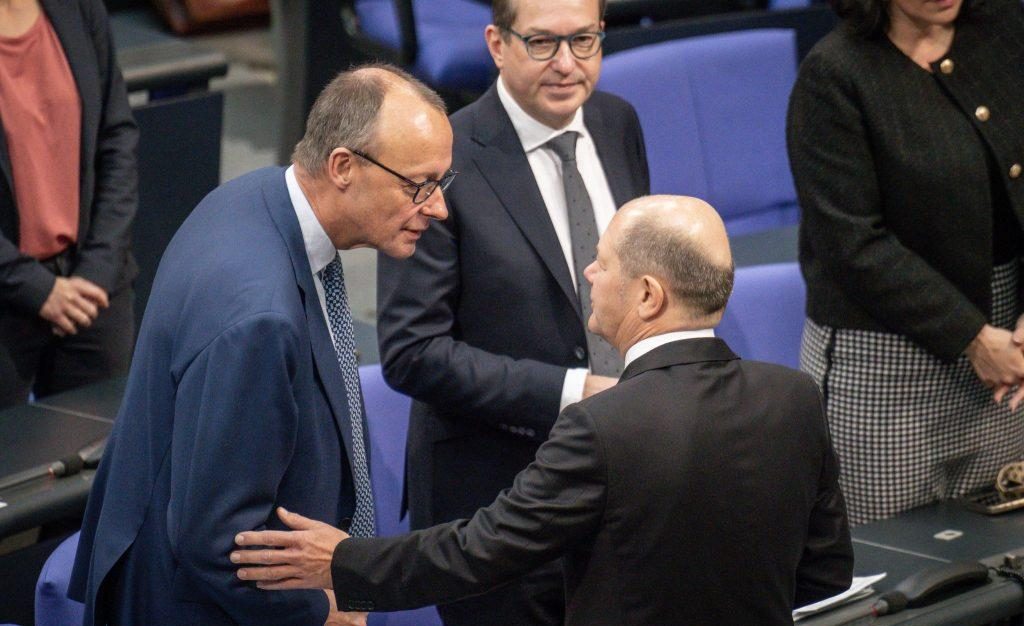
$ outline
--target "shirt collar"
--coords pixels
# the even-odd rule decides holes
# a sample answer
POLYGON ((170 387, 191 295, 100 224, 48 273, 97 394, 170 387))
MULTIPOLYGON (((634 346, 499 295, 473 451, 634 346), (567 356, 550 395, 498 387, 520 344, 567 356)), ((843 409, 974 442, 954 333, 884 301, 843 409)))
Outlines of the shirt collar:
POLYGON ((579 108, 568 125, 562 129, 553 129, 538 121, 528 114, 515 100, 504 85, 503 77, 499 76, 497 83, 497 95, 506 111, 523 147, 524 151, 528 153, 542 146, 554 137, 569 131, 574 131, 585 137, 589 137, 584 122, 583 106, 579 108))
POLYGON ((315 276, 334 260, 338 253, 326 232, 314 213, 310 203, 299 185, 294 172, 294 164, 286 169, 285 176, 287 190, 298 220, 311 270, 315 276))
POLYGON ((624 367, 628 367, 631 363, 640 357, 657 348, 669 343, 682 340, 701 338, 714 338, 714 332, 712 328, 705 329, 684 331, 677 331, 649 337, 638 342, 628 349, 624 361, 624 367))

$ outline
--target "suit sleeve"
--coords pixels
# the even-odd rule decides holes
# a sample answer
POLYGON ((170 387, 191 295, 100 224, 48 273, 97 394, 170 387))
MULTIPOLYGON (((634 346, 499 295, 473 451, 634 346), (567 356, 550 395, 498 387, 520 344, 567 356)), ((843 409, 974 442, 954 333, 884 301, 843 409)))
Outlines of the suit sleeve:
POLYGON ((96 153, 92 155, 95 180, 89 230, 80 244, 77 264, 74 273, 97 284, 109 293, 116 288, 130 246, 131 228, 138 202, 138 177, 136 153, 139 133, 128 103, 125 83, 117 63, 107 15, 102 3, 97 0, 87 0, 83 9, 95 49, 101 82, 101 112, 98 132, 96 153))
POLYGON ((188 599, 216 605, 237 623, 323 624, 329 607, 324 592, 317 590, 298 593, 264 592, 238 579, 228 556, 234 546, 234 534, 243 529, 264 529, 273 516, 278 487, 294 455, 299 415, 292 388, 299 355, 298 334, 283 316, 262 313, 242 320, 214 339, 184 370, 177 388, 171 451, 171 496, 167 514, 169 541, 179 567, 173 592, 188 599))
POLYGON ((837 594, 847 589, 851 585, 854 558, 844 499, 839 484, 839 462, 831 444, 820 392, 813 382, 808 381, 818 398, 817 421, 822 431, 825 442, 817 495, 810 517, 805 547, 797 569, 795 607, 804 606, 837 594))
POLYGON ((789 157, 803 214, 801 239, 813 248, 815 257, 857 305, 895 332, 904 334, 931 352, 947 360, 957 357, 985 324, 986 318, 952 283, 902 243, 886 225, 871 146, 852 82, 826 59, 812 54, 804 61, 791 97, 787 126, 789 157))
POLYGON ((460 290, 460 273, 473 270, 462 267, 459 256, 458 235, 455 219, 457 208, 452 204, 448 221, 433 223, 423 234, 412 258, 397 260, 378 254, 378 334, 384 376, 391 387, 420 401, 440 407, 458 407, 458 414, 472 416, 497 428, 502 422, 533 426, 542 441, 558 413, 566 368, 530 359, 517 359, 489 352, 456 338, 457 328, 456 311, 460 290))
POLYGON ((586 541, 596 532, 605 507, 607 490, 606 461, 591 418, 579 405, 571 405, 559 416, 548 440, 539 448, 535 460, 517 476, 512 488, 502 493, 492 505, 478 511, 470 520, 460 520, 397 537, 345 540, 336 547, 332 567, 333 585, 340 610, 389 611, 451 601, 488 590, 561 555, 567 546, 586 541))

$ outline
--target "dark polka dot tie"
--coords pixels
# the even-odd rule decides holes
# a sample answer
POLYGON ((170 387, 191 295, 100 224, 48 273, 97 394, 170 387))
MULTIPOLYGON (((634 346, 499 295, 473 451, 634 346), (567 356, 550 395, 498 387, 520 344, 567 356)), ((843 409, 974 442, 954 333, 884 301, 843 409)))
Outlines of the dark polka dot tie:
POLYGON ((584 276, 584 270, 595 259, 598 231, 592 203, 576 162, 576 145, 579 134, 573 130, 550 139, 546 145, 551 148, 562 161, 562 177, 569 222, 571 245, 578 297, 584 322, 591 371, 595 374, 618 377, 622 370, 622 359, 616 350, 602 338, 587 329, 587 322, 591 314, 590 284, 584 276))
POLYGON ((340 255, 336 257, 320 274, 323 283, 329 324, 333 334, 335 351, 343 377, 348 405, 352 438, 351 465, 354 481, 356 500, 356 508, 349 530, 350 535, 358 537, 371 537, 376 535, 373 494, 370 480, 365 438, 365 420, 356 358, 353 322, 347 298, 340 255))

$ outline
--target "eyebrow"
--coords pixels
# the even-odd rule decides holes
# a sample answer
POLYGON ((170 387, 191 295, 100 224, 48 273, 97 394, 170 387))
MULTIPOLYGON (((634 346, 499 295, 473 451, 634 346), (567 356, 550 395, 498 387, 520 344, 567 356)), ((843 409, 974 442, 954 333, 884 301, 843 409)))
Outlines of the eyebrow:
MULTIPOLYGON (((599 30, 599 23, 591 23, 572 32, 572 35, 590 32, 595 32, 599 30)), ((526 36, 540 35, 559 36, 552 31, 545 29, 533 29, 536 31, 525 35, 526 36)))

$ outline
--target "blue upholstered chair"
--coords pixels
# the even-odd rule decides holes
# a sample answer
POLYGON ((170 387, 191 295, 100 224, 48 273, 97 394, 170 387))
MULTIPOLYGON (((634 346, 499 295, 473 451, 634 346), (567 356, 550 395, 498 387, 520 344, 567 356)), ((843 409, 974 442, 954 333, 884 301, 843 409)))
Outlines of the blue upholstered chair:
POLYGON ((418 77, 438 88, 481 92, 489 86, 495 75, 495 69, 484 40, 484 27, 492 21, 489 7, 473 0, 356 0, 355 7, 361 29, 366 36, 400 52, 404 60, 418 77))
POLYGON ((716 332, 739 356, 749 359, 772 362, 795 368, 799 367, 799 354, 802 330, 804 325, 806 292, 804 283, 797 262, 742 267, 737 269, 734 289, 723 319, 716 332))
MULTIPOLYGON (((409 530, 408 520, 401 519, 401 505, 404 476, 405 451, 410 399, 388 387, 383 378, 379 365, 360 366, 360 376, 364 399, 370 445, 371 477, 374 490, 378 534, 384 536, 400 534, 409 530)), ((440 626, 440 619, 432 606, 416 610, 388 613, 371 614, 369 626, 440 626)))
POLYGON ((785 121, 788 99, 796 74, 796 41, 794 32, 787 29, 756 29, 669 41, 611 54, 605 58, 598 88, 621 95, 637 109, 645 136, 651 173, 652 192, 697 196, 710 202, 721 213, 732 236, 797 223, 799 214, 785 146, 785 121))
POLYGON ((84 605, 67 597, 67 592, 80 534, 76 532, 60 543, 44 564, 37 581, 35 595, 35 626, 65 626, 82 623, 84 616, 84 605))

